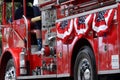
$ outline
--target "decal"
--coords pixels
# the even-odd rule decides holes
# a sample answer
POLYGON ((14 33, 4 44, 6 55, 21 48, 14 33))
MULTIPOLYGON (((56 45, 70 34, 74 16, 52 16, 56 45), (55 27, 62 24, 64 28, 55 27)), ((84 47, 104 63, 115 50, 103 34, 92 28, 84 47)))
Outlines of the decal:
POLYGON ((119 69, 119 55, 112 55, 111 59, 112 69, 119 69))
POLYGON ((115 11, 115 9, 109 9, 111 10, 106 10, 95 13, 94 16, 92 28, 96 33, 97 31, 97 35, 100 36, 104 34, 104 33, 108 31, 109 28, 114 17, 115 11))
POLYGON ((85 35, 90 29, 92 25, 93 18, 93 14, 89 14, 91 15, 83 16, 79 17, 74 19, 74 26, 76 34, 76 35, 80 37, 81 35, 85 35))

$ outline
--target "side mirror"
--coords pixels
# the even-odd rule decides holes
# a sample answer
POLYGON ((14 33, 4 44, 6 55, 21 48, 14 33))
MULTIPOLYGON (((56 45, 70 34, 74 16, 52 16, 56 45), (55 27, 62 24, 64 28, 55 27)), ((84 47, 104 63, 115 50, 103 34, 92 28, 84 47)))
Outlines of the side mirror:
POLYGON ((0 2, 0 6, 2 6, 3 2, 1 0, 0 2))
POLYGON ((116 0, 116 2, 120 2, 120 0, 116 0))

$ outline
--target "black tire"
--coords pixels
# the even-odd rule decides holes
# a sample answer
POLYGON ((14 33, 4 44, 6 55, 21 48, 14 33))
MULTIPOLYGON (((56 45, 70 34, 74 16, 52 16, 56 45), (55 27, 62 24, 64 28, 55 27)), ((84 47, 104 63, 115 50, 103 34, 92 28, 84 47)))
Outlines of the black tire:
POLYGON ((78 54, 75 62, 74 73, 74 80, 98 80, 97 77, 96 69, 95 60, 93 53, 93 51, 87 46, 83 46, 85 47, 81 48, 78 54))
POLYGON ((7 64, 5 72, 5 80, 16 80, 16 73, 14 63, 13 59, 10 59, 7 64))

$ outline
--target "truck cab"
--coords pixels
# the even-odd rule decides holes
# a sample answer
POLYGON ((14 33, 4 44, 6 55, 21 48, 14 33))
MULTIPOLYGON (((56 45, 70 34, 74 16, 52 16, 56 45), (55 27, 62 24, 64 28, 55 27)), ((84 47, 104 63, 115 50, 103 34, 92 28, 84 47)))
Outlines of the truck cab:
POLYGON ((56 44, 56 34, 55 25, 56 15, 55 8, 51 8, 48 10, 43 11, 41 12, 43 17, 41 17, 41 15, 34 17, 33 6, 39 7, 37 8, 41 11, 40 6, 38 2, 38 5, 33 5, 33 0, 3 0, 2 5, 2 26, 1 24, 2 32, 2 50, 1 61, 1 65, 4 65, 4 67, 1 66, 1 70, 4 74, 1 73, 1 79, 9 79, 11 76, 15 78, 19 75, 34 75, 52 74, 56 74, 56 56, 55 52, 56 44), (36 49, 38 49, 36 35, 34 28, 34 25, 36 21, 39 21, 43 23, 38 27, 42 27, 42 31, 40 35, 42 35, 42 45, 43 47, 40 52, 36 49), (16 13, 17 9, 19 9, 19 7, 21 7, 19 13, 16 13), (42 69, 43 69, 47 70, 45 72, 43 71, 42 73, 42 69), (13 73, 9 73, 11 69, 13 73), (27 6, 28 4, 31 8, 29 8, 27 6), (42 19, 43 19, 43 21, 39 20, 42 19), (16 18, 16 16, 18 17, 20 18, 16 18), (37 71, 40 70, 40 72, 37 71), (43 64, 43 68, 42 66, 43 64), (30 70, 27 70, 28 69, 30 70), (9 75, 10 74, 12 75, 9 75))

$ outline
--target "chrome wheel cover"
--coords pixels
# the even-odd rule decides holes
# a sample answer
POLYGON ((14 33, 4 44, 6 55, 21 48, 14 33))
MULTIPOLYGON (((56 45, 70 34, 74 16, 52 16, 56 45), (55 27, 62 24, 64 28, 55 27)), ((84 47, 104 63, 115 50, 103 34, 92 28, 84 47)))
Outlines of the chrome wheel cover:
POLYGON ((91 70, 91 69, 89 61, 85 58, 84 58, 80 61, 78 69, 78 80, 91 80, 91 75, 92 77, 91 70))
POLYGON ((5 76, 5 80, 16 80, 15 68, 13 67, 11 67, 6 71, 5 76))

